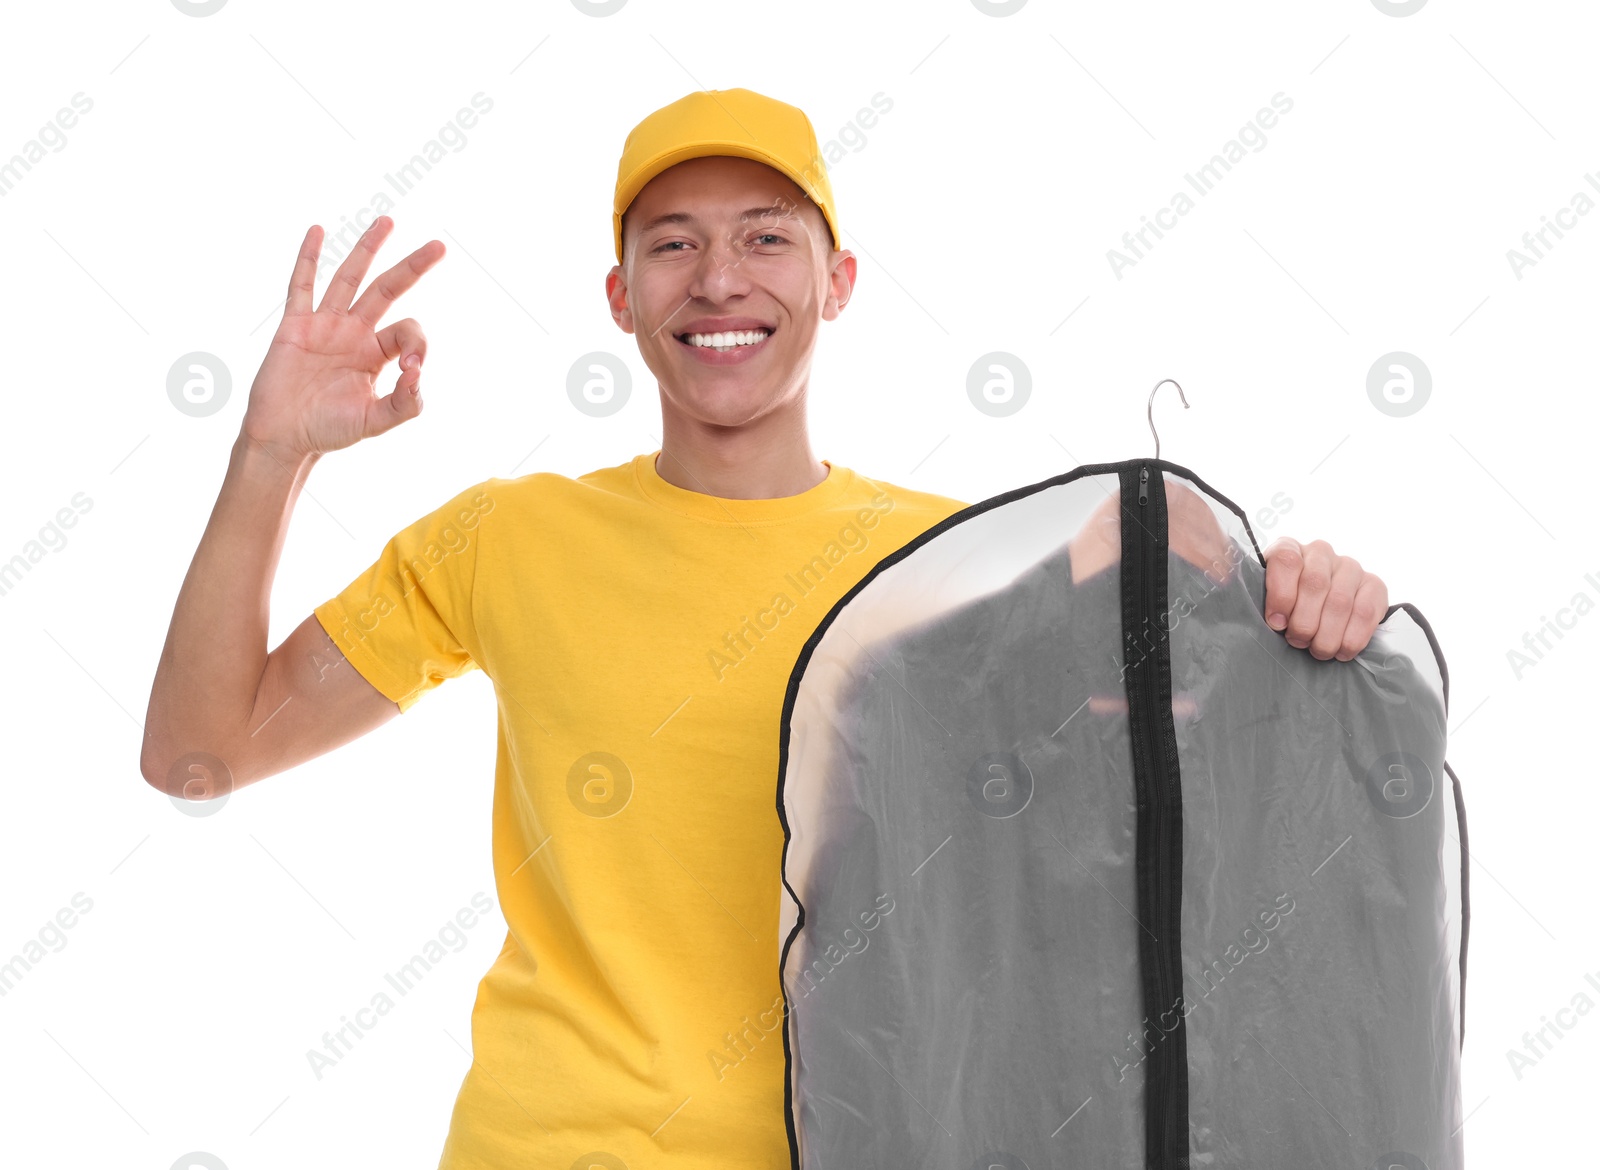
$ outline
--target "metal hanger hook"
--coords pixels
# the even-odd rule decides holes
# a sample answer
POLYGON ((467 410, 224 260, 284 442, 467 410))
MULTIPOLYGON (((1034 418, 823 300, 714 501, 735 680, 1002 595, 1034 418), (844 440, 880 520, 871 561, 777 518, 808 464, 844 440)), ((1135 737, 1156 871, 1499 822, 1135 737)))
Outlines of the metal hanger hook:
POLYGON ((1181 385, 1169 377, 1159 382, 1152 388, 1147 405, 1147 418, 1152 434, 1155 439, 1155 456, 1158 460, 1160 456, 1160 440, 1153 419, 1153 403, 1155 395, 1160 386, 1170 381, 1177 389, 1185 409, 1190 408, 1181 385))

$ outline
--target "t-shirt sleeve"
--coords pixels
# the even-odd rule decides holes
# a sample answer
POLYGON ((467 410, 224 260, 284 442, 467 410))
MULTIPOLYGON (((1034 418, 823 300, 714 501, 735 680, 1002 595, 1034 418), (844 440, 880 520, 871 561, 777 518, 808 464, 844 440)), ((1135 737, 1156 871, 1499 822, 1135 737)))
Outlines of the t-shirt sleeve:
POLYGON ((473 608, 473 590, 480 547, 494 503, 491 479, 467 489, 392 536, 375 562, 339 593, 314 609, 315 617, 356 670, 404 713, 428 690, 477 666, 473 651, 478 646, 473 608))

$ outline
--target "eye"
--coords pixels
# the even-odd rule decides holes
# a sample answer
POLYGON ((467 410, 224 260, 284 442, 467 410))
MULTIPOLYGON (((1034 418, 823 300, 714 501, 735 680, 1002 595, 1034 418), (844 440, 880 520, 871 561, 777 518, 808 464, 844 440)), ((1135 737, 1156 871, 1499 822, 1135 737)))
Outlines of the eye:
POLYGON ((788 241, 783 237, 774 233, 764 233, 756 237, 757 241, 769 239, 781 243, 785 243, 788 241))
POLYGON ((670 241, 653 249, 653 252, 659 252, 678 244, 683 244, 685 241, 670 241))

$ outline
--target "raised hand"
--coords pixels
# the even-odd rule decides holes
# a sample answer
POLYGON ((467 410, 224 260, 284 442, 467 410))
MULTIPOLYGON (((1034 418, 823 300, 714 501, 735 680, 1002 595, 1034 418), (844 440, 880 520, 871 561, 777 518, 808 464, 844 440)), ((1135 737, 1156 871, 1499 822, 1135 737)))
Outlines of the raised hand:
POLYGON ((313 284, 324 233, 318 225, 308 230, 293 270, 285 312, 252 385, 242 428, 246 437, 286 464, 341 448, 386 431, 421 412, 420 375, 426 352, 426 340, 418 323, 410 317, 378 330, 377 325, 392 303, 444 255, 444 244, 433 239, 373 280, 359 299, 351 303, 379 247, 394 225, 388 216, 379 216, 336 270, 319 306, 312 308, 313 284), (385 364, 398 358, 402 368, 391 393, 379 396, 376 379, 385 364))
POLYGON ((1387 584, 1378 576, 1363 569, 1355 558, 1336 554, 1327 541, 1300 542, 1286 536, 1278 538, 1266 551, 1266 615, 1269 626, 1284 633, 1289 645, 1309 651, 1316 659, 1350 661, 1366 647, 1389 609, 1387 584))

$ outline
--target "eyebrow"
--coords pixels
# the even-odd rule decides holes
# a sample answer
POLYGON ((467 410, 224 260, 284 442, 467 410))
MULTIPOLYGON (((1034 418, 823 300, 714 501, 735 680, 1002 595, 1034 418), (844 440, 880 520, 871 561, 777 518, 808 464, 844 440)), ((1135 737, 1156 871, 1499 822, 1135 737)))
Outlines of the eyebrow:
MULTIPOLYGON (((640 225, 639 234, 643 235, 659 227, 675 224, 694 224, 698 222, 696 217, 686 212, 671 212, 656 216, 640 225)), ((742 213, 741 220, 772 215, 784 216, 791 210, 782 204, 748 209, 742 213)))

